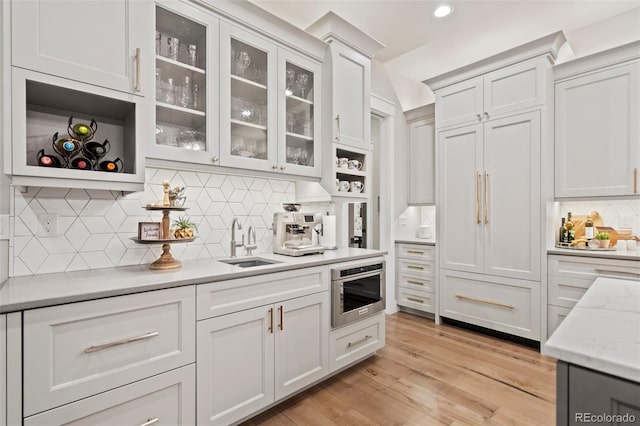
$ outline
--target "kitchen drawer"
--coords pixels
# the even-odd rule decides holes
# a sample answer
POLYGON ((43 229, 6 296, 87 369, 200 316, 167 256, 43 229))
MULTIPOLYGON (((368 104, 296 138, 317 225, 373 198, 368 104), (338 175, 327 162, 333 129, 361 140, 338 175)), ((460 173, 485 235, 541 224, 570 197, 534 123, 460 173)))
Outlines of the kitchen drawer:
POLYGON ((548 287, 547 300, 548 304, 569 308, 572 308, 593 283, 595 279, 586 279, 570 277, 563 275, 549 275, 548 280, 548 287))
POLYGON ((330 372, 333 372, 350 364, 370 354, 383 347, 385 342, 385 314, 382 312, 374 316, 367 318, 350 325, 331 331, 330 336, 330 372))
POLYGON ((435 313, 435 294, 432 292, 421 291, 399 286, 397 289, 397 305, 403 306, 411 308, 430 313, 435 313))
POLYGON ((435 292, 435 276, 417 276, 414 274, 404 273, 398 272, 397 286, 412 289, 418 291, 435 292))
POLYGON ((79 425, 103 426, 113 425, 151 425, 158 426, 195 425, 195 363, 168 372, 109 391, 29 417, 24 420, 24 426, 79 425))
POLYGON ((28 416, 194 362, 195 358, 195 292, 194 285, 176 288, 25 311, 23 332, 24 346, 24 415, 28 416))
POLYGON ((540 339, 540 296, 539 283, 530 281, 460 272, 441 269, 439 280, 440 286, 440 312, 441 316, 454 319, 514 335, 536 340, 540 339))
POLYGON ((435 246, 420 245, 404 244, 397 244, 396 247, 397 251, 396 255, 398 258, 413 259, 433 261, 435 260, 435 246))
POLYGON ((329 267, 315 267, 284 272, 267 274, 245 278, 216 282, 197 286, 197 319, 201 320, 264 305, 328 290, 330 285, 329 267))
POLYGON ((548 255, 548 275, 557 275, 561 276, 594 280, 597 277, 603 277, 618 278, 634 280, 640 280, 640 261, 597 258, 573 256, 548 255))
POLYGON ((547 340, 555 330, 566 317, 572 309, 570 308, 548 305, 547 308, 547 331, 548 329, 547 340))
POLYGON ((399 258, 397 260, 397 268, 399 274, 404 274, 422 276, 435 276, 435 262, 409 259, 399 258))

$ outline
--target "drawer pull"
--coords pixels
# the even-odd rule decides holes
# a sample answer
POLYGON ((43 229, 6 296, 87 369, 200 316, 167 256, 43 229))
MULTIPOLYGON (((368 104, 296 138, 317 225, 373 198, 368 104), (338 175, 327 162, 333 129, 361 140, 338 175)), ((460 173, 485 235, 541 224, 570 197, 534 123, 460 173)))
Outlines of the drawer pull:
POLYGON ((424 267, 421 266, 407 265, 407 268, 411 269, 420 270, 424 270, 424 267))
POLYGON ((141 84, 140 80, 141 76, 140 67, 141 60, 140 55, 140 48, 136 48, 135 59, 135 75, 136 73, 135 82, 135 89, 134 87, 135 92, 140 92, 141 90, 141 84))
POLYGON ((424 301, 420 299, 416 299, 411 297, 407 297, 407 300, 420 303, 424 303, 424 301))
POLYGON ((348 342, 348 345, 346 346, 350 347, 358 345, 365 342, 371 338, 373 337, 369 335, 366 335, 365 337, 354 342, 348 342))
POLYGON ((149 418, 146 422, 139 425, 140 426, 149 426, 154 424, 158 422, 159 422, 159 418, 152 418, 154 419, 149 418))
POLYGON ((407 283, 418 285, 420 285, 424 286, 426 284, 423 282, 412 280, 407 280, 407 283))
POLYGON ((270 308, 269 310, 270 320, 270 324, 268 330, 272 335, 274 331, 274 329, 273 331, 274 315, 273 308, 270 308))
POLYGON ((139 336, 124 339, 117 341, 95 346, 92 345, 84 350, 84 353, 90 353, 98 351, 112 347, 126 344, 158 336, 160 332, 152 332, 139 336))
POLYGON ((280 315, 280 320, 279 329, 282 330, 283 330, 283 307, 282 305, 277 309, 279 309, 280 315))
POLYGON ((455 297, 459 299, 486 304, 505 308, 510 309, 514 309, 514 306, 497 302, 490 301, 462 295, 456 294, 455 297))
POLYGON ((623 271, 612 270, 604 269, 595 269, 595 271, 599 274, 619 274, 635 276, 640 276, 640 273, 636 273, 623 271))
POLYGON ((415 254, 424 255, 424 251, 414 250, 407 250, 407 253, 415 254))

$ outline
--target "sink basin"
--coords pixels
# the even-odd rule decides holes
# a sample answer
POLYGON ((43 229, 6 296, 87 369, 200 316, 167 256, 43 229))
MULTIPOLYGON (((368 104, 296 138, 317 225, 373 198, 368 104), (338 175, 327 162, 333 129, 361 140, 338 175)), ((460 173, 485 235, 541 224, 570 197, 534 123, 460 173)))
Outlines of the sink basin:
POLYGON ((283 262, 263 258, 255 257, 247 257, 245 258, 235 258, 219 260, 221 262, 243 268, 248 268, 252 267, 263 266, 273 264, 281 263, 283 262))

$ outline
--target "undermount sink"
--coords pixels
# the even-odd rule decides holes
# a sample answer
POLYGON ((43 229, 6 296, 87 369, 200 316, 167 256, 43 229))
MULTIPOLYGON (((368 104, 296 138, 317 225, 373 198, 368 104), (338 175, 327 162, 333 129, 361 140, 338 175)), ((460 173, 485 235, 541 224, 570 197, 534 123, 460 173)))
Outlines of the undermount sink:
POLYGON ((245 258, 236 258, 219 260, 220 262, 236 266, 243 268, 248 268, 252 267, 263 266, 273 264, 281 263, 283 262, 263 258, 255 257, 249 257, 245 258))

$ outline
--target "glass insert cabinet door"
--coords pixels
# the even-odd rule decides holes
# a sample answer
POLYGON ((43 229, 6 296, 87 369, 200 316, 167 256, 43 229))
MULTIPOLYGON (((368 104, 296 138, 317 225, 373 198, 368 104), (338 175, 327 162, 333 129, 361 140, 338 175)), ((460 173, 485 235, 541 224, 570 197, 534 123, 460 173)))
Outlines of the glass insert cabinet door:
POLYGON ((218 149, 212 142, 211 130, 216 128, 216 114, 211 112, 218 110, 207 103, 207 94, 211 95, 210 81, 217 77, 215 58, 218 50, 217 35, 218 21, 194 8, 174 1, 165 6, 160 2, 156 7, 155 54, 155 106, 156 123, 155 134, 155 143, 151 150, 151 156, 167 159, 218 164, 218 149))
POLYGON ((319 162, 321 153, 319 149, 320 133, 319 117, 320 111, 320 64, 285 50, 281 49, 279 53, 279 89, 285 101, 280 103, 279 120, 279 138, 280 144, 278 153, 279 161, 279 170, 289 173, 312 176, 320 176, 319 162))
POLYGON ((220 143, 222 163, 226 166, 249 168, 256 170, 273 171, 278 170, 277 157, 277 111, 275 107, 277 103, 277 47, 256 35, 228 24, 221 24, 221 58, 221 139, 220 143))

